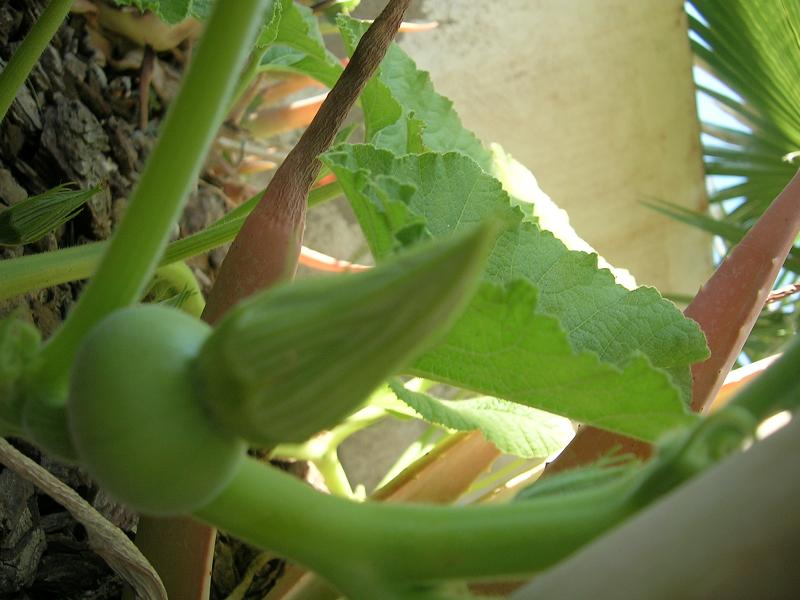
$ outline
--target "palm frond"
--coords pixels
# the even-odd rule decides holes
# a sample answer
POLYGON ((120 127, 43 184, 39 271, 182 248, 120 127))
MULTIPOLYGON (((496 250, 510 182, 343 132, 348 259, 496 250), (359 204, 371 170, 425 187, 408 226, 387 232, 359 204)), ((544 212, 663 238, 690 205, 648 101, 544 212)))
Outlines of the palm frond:
POLYGON ((760 208, 756 211, 742 211, 732 220, 747 227, 777 195, 795 172, 796 166, 786 162, 785 157, 800 148, 800 4, 792 0, 690 0, 698 16, 689 19, 693 47, 699 66, 717 79, 729 93, 702 87, 698 89, 715 101, 743 127, 739 130, 713 123, 703 123, 704 138, 703 149, 707 174, 744 177, 747 185, 735 183, 718 190, 711 201, 737 198, 760 208))
MULTIPOLYGON (((800 3, 795 0, 689 0, 689 23, 691 43, 698 68, 709 74, 716 85, 697 85, 698 93, 713 102, 734 124, 702 121, 702 146, 705 169, 711 189, 709 195, 713 216, 699 213, 666 202, 652 203, 648 206, 673 218, 703 230, 723 240, 730 250, 757 221, 797 171, 795 160, 800 150, 800 3)), ((774 350, 797 329, 800 299, 796 295, 764 310, 744 351, 753 359, 774 350)), ((800 273, 800 248, 796 244, 785 263, 779 283, 796 282, 800 273)))

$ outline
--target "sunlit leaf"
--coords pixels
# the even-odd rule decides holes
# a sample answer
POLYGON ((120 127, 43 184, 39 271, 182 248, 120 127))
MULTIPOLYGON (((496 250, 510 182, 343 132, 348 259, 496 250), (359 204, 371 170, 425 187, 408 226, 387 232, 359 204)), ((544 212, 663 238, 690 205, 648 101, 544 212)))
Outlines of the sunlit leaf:
POLYGON ((390 386, 397 396, 417 412, 422 418, 431 423, 455 430, 464 431, 478 430, 501 451, 524 458, 544 458, 564 447, 574 435, 570 420, 517 403, 489 397, 482 397, 456 401, 443 400, 427 394, 410 390, 402 386, 399 382, 393 381, 390 386))

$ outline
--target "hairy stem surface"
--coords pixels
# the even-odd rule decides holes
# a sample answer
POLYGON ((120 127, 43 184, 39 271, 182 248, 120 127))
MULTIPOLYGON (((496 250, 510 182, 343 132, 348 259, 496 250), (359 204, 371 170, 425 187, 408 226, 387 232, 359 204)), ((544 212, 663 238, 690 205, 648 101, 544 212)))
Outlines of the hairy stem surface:
POLYGON ((50 2, 0 74, 0 121, 2 121, 20 89, 38 60, 66 17, 72 4, 72 0, 51 0, 50 2))

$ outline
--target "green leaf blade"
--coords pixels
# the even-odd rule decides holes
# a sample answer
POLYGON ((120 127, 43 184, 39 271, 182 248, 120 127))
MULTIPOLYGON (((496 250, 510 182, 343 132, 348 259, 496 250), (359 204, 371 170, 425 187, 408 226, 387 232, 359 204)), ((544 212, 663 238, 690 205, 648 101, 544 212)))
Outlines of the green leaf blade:
MULTIPOLYGON (((407 118, 415 118, 427 124, 421 136, 426 147, 437 152, 456 151, 469 156, 487 171, 491 168, 492 159, 491 155, 474 133, 464 127, 450 100, 435 91, 428 73, 418 69, 413 60, 397 45, 393 44, 389 49, 376 77, 367 87, 362 98, 368 141, 380 147, 388 148, 398 154, 405 154, 409 146, 407 118), (387 124, 386 113, 397 114, 398 107, 404 116, 391 124, 387 124)), ((369 24, 342 15, 336 19, 343 38, 351 53, 369 24)))
POLYGON ((645 356, 637 354, 621 367, 601 361, 592 351, 574 352, 557 319, 536 312, 536 290, 527 282, 518 280, 502 287, 483 284, 465 312, 442 343, 426 353, 414 363, 413 374, 451 384, 565 416, 592 425, 652 442, 666 431, 690 423, 693 419, 667 374, 655 368, 645 356))
POLYGON ((285 70, 305 74, 319 81, 328 87, 332 87, 343 70, 335 56, 328 51, 325 45, 316 20, 311 10, 290 0, 280 0, 280 21, 272 41, 274 45, 268 49, 263 58, 261 64, 264 69, 285 70))
POLYGON ((473 161, 457 153, 397 156, 369 145, 340 146, 322 158, 336 174, 362 223, 369 219, 365 232, 377 259, 391 253, 385 240, 401 227, 391 224, 377 189, 385 187, 389 177, 406 186, 407 193, 403 198, 394 193, 395 200, 402 199, 410 215, 424 222, 426 235, 437 238, 491 216, 515 224, 499 237, 489 258, 485 280, 495 283, 507 283, 519 278, 529 281, 540 290, 539 310, 557 317, 567 332, 574 348, 595 351, 604 360, 623 365, 634 351, 642 351, 658 367, 672 369, 677 382, 687 394, 690 383, 688 365, 706 357, 704 338, 695 324, 685 319, 676 308, 651 288, 627 289, 617 284, 609 271, 598 268, 596 255, 568 250, 553 234, 523 220, 523 215, 497 181, 482 171, 473 161), (384 228, 373 235, 380 222, 384 228))
POLYGON ((429 422, 460 431, 478 430, 501 451, 523 458, 544 458, 563 448, 573 436, 574 432, 569 420, 527 406, 490 397, 475 398, 458 401, 447 401, 423 393, 412 391, 393 380, 389 386, 401 401, 407 404, 429 422))

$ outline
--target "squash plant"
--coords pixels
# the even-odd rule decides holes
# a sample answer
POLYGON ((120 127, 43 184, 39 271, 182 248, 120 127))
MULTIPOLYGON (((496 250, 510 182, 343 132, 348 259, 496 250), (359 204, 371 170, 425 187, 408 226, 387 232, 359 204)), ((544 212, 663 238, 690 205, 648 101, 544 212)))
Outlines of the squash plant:
MULTIPOLYGON (((351 57, 345 69, 326 49, 310 12, 288 0, 246 0, 212 3, 149 0, 132 4, 157 11, 170 22, 189 16, 208 19, 203 35, 123 220, 111 241, 0 263, 4 297, 91 274, 91 282, 59 331, 45 342, 26 324, 8 320, 0 328, 0 425, 2 434, 26 438, 57 457, 82 464, 112 495, 148 516, 193 516, 312 569, 348 598, 469 598, 463 581, 521 577, 546 569, 712 465, 749 445, 757 425, 776 412, 797 408, 800 347, 796 341, 756 384, 710 417, 694 414, 718 388, 740 340, 722 337, 712 319, 728 313, 737 332, 753 325, 746 311, 720 313, 731 268, 747 265, 735 280, 745 288, 774 275, 800 228, 796 181, 775 204, 781 211, 727 263, 693 304, 691 321, 652 288, 626 288, 584 248, 550 206, 531 200, 530 174, 497 147, 488 149, 461 124, 451 104, 397 46, 390 45, 409 1, 392 0, 372 26, 340 14, 335 21, 351 57), (336 457, 336 446, 350 433, 386 414, 412 415, 449 429, 479 430, 500 449, 526 458, 545 457, 565 444, 564 417, 656 447, 652 460, 606 459, 600 465, 550 477, 507 504, 461 507, 369 502, 322 494, 245 453, 250 445, 319 462, 333 492, 353 496, 336 457), (263 193, 198 235, 166 245, 167 237, 223 118, 256 72, 272 69, 311 77, 332 89, 313 121, 263 193), (294 282, 306 211, 314 195, 334 189, 349 199, 378 266, 368 272, 294 282), (235 239, 200 319, 173 308, 139 303, 158 266, 171 264, 235 239), (336 133, 358 97, 364 114, 364 143, 351 144, 336 133), (434 397, 420 379, 469 390, 470 398, 458 403, 434 397), (335 177, 334 187, 309 192, 322 170, 335 177), (712 341, 711 375, 695 365, 710 355, 699 321, 712 341)), ((18 50, 18 71, 33 65, 65 3, 53 0, 52 10, 18 50)), ((20 80, 18 72, 3 71, 3 99, 20 80)), ((571 447, 589 443, 595 455, 610 451, 583 434, 571 447)), ((307 598, 331 597, 327 588, 302 591, 307 598)))

